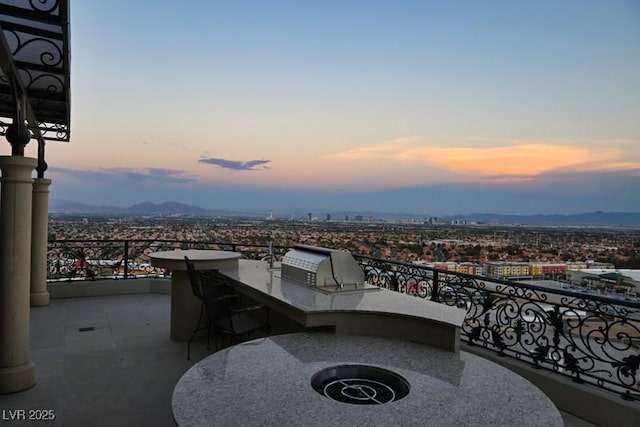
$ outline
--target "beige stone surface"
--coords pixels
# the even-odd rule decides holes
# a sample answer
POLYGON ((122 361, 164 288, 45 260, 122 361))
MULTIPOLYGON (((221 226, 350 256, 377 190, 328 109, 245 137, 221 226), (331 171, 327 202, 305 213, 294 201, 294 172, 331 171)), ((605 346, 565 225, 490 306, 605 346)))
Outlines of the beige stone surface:
POLYGON ((29 361, 29 296, 30 282, 32 190, 33 182, 31 175, 37 163, 36 159, 8 156, 0 156, 0 168, 2 175, 0 182, 0 353, 0 393, 10 393, 32 387, 35 383, 33 364, 29 361))

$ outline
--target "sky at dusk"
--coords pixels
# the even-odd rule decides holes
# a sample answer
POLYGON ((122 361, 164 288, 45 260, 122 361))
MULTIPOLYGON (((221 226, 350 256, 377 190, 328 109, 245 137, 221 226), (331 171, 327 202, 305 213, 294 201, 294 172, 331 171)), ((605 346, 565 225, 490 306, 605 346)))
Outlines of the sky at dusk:
MULTIPOLYGON (((332 1, 215 1, 71 0, 71 143, 47 143, 51 198, 94 204, 127 206, 144 201, 176 201, 216 209, 290 209, 398 212, 432 215, 490 212, 510 214, 571 213, 594 211, 640 211, 640 2, 635 0, 447 1, 332 1)), ((26 153, 35 158, 36 144, 31 142, 26 153)), ((0 154, 10 153, 8 142, 0 154)))

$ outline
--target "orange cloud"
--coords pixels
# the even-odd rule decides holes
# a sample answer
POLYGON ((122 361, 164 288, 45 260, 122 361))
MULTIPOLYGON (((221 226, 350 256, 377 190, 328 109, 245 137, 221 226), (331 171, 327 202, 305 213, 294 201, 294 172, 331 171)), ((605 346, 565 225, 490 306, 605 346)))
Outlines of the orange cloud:
POLYGON ((421 147, 406 151, 401 155, 405 160, 416 159, 422 159, 426 162, 460 174, 499 175, 534 176, 553 170, 593 162, 602 158, 602 152, 595 153, 588 150, 576 147, 541 144, 525 144, 526 145, 477 148, 466 147, 454 148, 433 148, 421 147))
POLYGON ((624 156, 620 150, 603 147, 585 147, 555 143, 524 143, 520 141, 510 144, 501 141, 499 146, 467 147, 455 147, 427 146, 416 137, 395 139, 366 147, 362 147, 331 155, 333 159, 346 161, 355 160, 360 161, 384 158, 388 160, 406 163, 424 163, 463 176, 494 178, 500 181, 525 181, 550 171, 606 171, 640 169, 640 162, 620 159, 624 156))

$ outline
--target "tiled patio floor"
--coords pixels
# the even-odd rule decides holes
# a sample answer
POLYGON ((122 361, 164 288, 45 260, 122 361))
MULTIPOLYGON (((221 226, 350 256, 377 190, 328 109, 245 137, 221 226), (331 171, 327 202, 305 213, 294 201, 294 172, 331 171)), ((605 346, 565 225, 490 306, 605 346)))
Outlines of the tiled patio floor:
MULTIPOLYGON (((186 361, 186 345, 169 339, 170 296, 160 294, 136 294, 129 295, 60 299, 52 300, 50 306, 31 308, 31 359, 36 367, 37 386, 29 390, 11 395, 0 395, 0 425, 5 426, 47 425, 53 426, 175 426, 171 411, 171 398, 174 386, 185 371, 207 354, 206 343, 200 340, 192 346, 192 361, 186 361), (15 409, 47 409, 55 411, 56 420, 47 422, 8 421, 1 416, 15 409), (94 330, 79 331, 86 327, 94 330)), ((563 413, 566 426, 584 427, 591 424, 563 413)))
MULTIPOLYGON (((189 367, 207 354, 205 342, 194 343, 191 362, 186 360, 186 344, 172 341, 169 337, 170 296, 158 294, 139 294, 134 295, 61 299, 53 300, 49 306, 31 308, 31 359, 36 368, 37 385, 30 390, 10 395, 0 396, 0 410, 31 409, 54 409, 57 419, 44 425, 85 426, 170 426, 175 425, 171 413, 171 397, 174 385, 189 367), (87 331, 79 331, 83 328, 94 328, 87 331)), ((29 425, 24 422, 15 422, 17 426, 29 425)), ((3 419, 1 425, 12 425, 3 419)))

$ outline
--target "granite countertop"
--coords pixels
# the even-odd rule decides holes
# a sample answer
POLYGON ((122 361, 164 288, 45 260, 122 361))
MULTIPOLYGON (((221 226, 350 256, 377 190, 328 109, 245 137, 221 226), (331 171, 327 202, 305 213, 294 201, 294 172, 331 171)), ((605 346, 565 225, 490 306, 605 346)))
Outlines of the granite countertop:
POLYGON ((465 312, 453 307, 379 288, 334 292, 330 293, 307 286, 295 283, 281 277, 281 269, 269 268, 268 262, 260 261, 240 260, 238 271, 223 272, 231 278, 261 295, 265 296, 294 308, 307 315, 331 312, 381 313, 391 315, 413 317, 460 328, 464 320, 465 312))
POLYGON ((235 268, 242 254, 230 251, 212 250, 205 250, 190 249, 186 250, 181 250, 161 251, 150 254, 150 259, 151 265, 172 270, 186 270, 186 265, 184 259, 185 255, 193 262, 197 269, 210 269, 225 265, 225 262, 231 262, 235 268))
POLYGON ((547 396, 526 380, 503 367, 465 352, 455 353, 408 341, 384 338, 314 333, 300 333, 259 339, 234 346, 207 357, 187 371, 175 387, 172 400, 174 418, 179 426, 232 425, 413 425, 428 426, 475 425, 563 426, 561 415, 547 396), (400 400, 380 405, 358 405, 333 401, 315 391, 310 384, 313 375, 324 368, 344 364, 361 364, 388 369, 404 377, 410 384, 409 394, 400 400))

